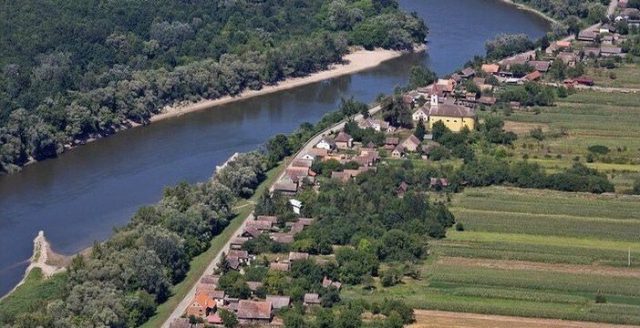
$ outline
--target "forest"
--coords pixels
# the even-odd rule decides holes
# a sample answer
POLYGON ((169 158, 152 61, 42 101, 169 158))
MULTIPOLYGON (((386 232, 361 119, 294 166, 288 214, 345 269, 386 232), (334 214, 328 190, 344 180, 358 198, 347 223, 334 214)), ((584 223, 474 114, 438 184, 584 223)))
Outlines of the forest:
POLYGON ((257 89, 289 77, 302 76, 327 68, 330 64, 338 62, 351 46, 378 47, 401 50, 412 48, 414 43, 423 41, 427 32, 424 22, 415 15, 401 12, 395 0, 230 1, 214 0, 186 1, 94 1, 27 0, 7 3, 1 15, 0 56, 0 173, 14 172, 27 163, 55 156, 67 149, 91 139, 106 136, 136 124, 146 124, 153 115, 170 105, 237 94, 246 89, 257 89))

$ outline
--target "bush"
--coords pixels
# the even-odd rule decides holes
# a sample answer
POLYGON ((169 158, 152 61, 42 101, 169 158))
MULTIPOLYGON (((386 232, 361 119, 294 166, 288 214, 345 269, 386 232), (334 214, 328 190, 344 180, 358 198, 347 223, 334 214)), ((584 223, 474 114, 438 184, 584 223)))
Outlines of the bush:
POLYGON ((464 226, 461 222, 457 222, 459 223, 456 223, 455 227, 456 231, 464 231, 464 226))
POLYGON ((588 149, 591 153, 605 155, 609 153, 610 151, 611 150, 607 147, 602 145, 591 145, 593 146, 589 146, 588 149))
POLYGON ((595 296, 595 303, 602 304, 607 302, 606 298, 603 294, 599 293, 595 296))

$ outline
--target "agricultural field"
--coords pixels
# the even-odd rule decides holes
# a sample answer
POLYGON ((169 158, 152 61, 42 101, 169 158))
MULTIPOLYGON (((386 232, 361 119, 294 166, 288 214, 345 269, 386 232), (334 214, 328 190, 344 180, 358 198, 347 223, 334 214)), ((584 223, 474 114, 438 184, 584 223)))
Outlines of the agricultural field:
POLYGON ((431 255, 425 263, 419 264, 421 272, 419 279, 405 277, 403 283, 385 288, 378 282, 375 289, 370 291, 357 287, 346 288, 344 298, 366 297, 370 301, 392 297, 401 298, 417 309, 421 309, 544 318, 640 325, 640 212, 640 199, 634 196, 616 195, 599 195, 501 187, 483 188, 470 188, 452 198, 451 209, 457 221, 463 225, 463 231, 451 228, 446 239, 431 242, 431 255), (628 262, 629 250, 631 257, 630 268, 628 262))
POLYGON ((603 87, 640 89, 640 63, 622 63, 620 66, 613 69, 599 68, 589 68, 586 73, 589 77, 593 78, 596 85, 603 87))
POLYGON ((617 192, 625 192, 631 189, 634 179, 640 177, 640 109, 640 94, 607 93, 587 91, 581 91, 563 99, 559 99, 556 106, 535 108, 524 111, 516 111, 504 118, 507 122, 504 127, 520 135, 512 152, 516 159, 526 158, 539 163, 552 171, 568 167, 577 160, 608 174, 615 185, 617 192), (537 139, 530 135, 530 131, 538 128, 543 131, 543 140, 537 139))

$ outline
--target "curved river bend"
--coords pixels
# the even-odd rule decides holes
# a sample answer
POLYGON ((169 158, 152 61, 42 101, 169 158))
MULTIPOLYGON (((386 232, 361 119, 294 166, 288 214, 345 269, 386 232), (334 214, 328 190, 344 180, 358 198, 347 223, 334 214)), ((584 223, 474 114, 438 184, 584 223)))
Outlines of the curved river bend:
POLYGON ((485 41, 500 33, 525 33, 535 38, 542 36, 550 26, 542 19, 497 0, 399 0, 406 11, 415 11, 426 20, 430 29, 428 54, 411 54, 390 61, 368 71, 234 103, 133 129, 70 151, 57 158, 29 166, 20 173, 0 178, 0 295, 6 293, 21 279, 32 251, 32 240, 39 230, 44 230, 56 251, 71 254, 89 246, 93 241, 108 238, 114 226, 125 224, 138 207, 158 201, 163 187, 185 180, 191 182, 207 179, 214 168, 234 153, 255 149, 274 134, 291 132, 302 122, 316 122, 324 114, 337 108, 342 97, 352 97, 370 103, 379 93, 389 93, 397 86, 405 84, 410 67, 424 62, 439 74, 450 73, 475 55, 483 54, 485 41))

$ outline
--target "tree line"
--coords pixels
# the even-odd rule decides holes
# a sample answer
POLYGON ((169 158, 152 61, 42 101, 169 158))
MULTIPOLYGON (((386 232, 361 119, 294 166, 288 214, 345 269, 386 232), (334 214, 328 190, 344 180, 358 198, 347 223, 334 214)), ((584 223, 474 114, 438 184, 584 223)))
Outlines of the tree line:
POLYGON ((57 0, 29 1, 10 2, 5 11, 13 13, 1 21, 3 32, 0 39, 0 173, 15 171, 28 162, 55 156, 67 148, 93 138, 109 135, 137 123, 145 124, 166 106, 236 94, 246 89, 257 89, 289 77, 302 76, 325 69, 331 64, 339 62, 350 46, 379 47, 402 50, 424 40, 428 29, 417 16, 401 12, 396 1, 378 0, 244 1, 211 0, 198 2, 153 1, 89 1, 60 4, 57 0))

